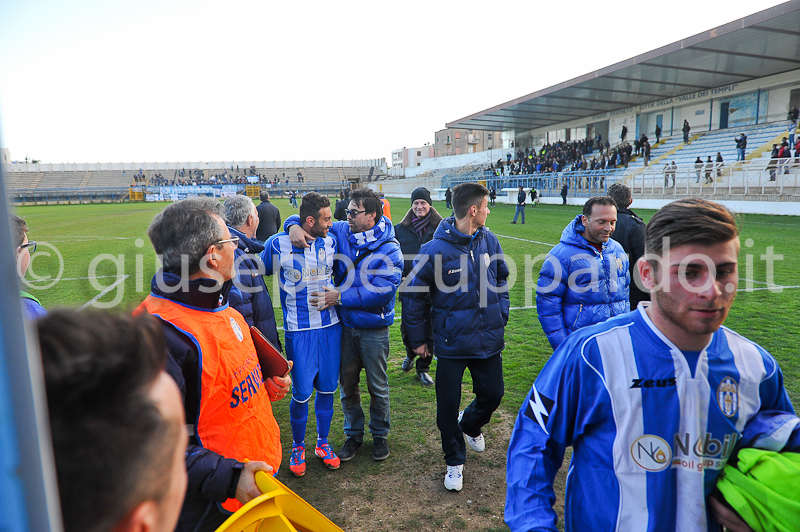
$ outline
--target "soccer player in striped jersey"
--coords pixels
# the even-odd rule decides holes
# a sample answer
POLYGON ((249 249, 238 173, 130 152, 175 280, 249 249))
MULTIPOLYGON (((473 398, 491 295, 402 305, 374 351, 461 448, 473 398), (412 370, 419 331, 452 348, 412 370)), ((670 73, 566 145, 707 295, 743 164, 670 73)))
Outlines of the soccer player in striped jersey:
POLYGON ((339 469, 340 461, 327 440, 333 413, 333 396, 338 383, 341 348, 341 327, 335 305, 320 311, 319 296, 332 288, 333 263, 337 245, 336 238, 328 233, 333 224, 329 198, 310 191, 303 198, 300 208, 301 227, 316 239, 306 248, 297 248, 292 245, 286 232, 277 233, 268 239, 261 257, 268 274, 279 273, 280 296, 284 319, 285 345, 288 359, 294 362, 292 370, 293 387, 290 414, 293 442, 290 458, 290 471, 297 476, 303 476, 306 470, 305 453, 305 437, 308 414, 308 401, 316 388, 315 411, 317 422, 317 437, 315 453, 329 469, 339 469))
POLYGON ((722 325, 735 298, 738 279, 739 230, 736 218, 722 205, 701 199, 684 199, 668 204, 652 217, 646 228, 645 255, 636 265, 645 288, 651 293, 651 302, 641 302, 636 310, 574 332, 558 347, 538 376, 517 417, 508 451, 505 519, 512 532, 557 531, 553 482, 567 446, 574 448, 567 478, 564 515, 566 531, 600 530, 634 532, 719 530, 720 523, 734 530, 746 530, 738 517, 724 514, 710 495, 747 422, 760 412, 769 410, 794 413, 778 363, 761 347, 722 325))

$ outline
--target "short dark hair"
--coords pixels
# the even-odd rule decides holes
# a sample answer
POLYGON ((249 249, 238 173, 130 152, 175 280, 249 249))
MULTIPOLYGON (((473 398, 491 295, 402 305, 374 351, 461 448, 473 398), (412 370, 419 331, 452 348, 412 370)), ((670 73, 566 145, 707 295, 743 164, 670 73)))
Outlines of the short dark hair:
POLYGON ((270 198, 269 193, 268 191, 261 191, 259 197, 260 197, 260 201, 263 202, 269 201, 270 198))
POLYGON ((354 202, 366 211, 366 214, 374 213, 376 215, 375 220, 376 224, 378 222, 383 214, 383 204, 379 195, 371 189, 364 187, 351 192, 349 199, 354 202))
POLYGON ((588 199, 583 207, 582 214, 590 218, 594 205, 609 206, 613 206, 616 208, 617 206, 614 200, 607 196, 596 196, 588 199))
MULTIPOLYGON (((661 257, 663 253, 663 242, 665 237, 669 238, 669 245, 673 248, 688 244, 713 244, 727 242, 739 236, 739 228, 736 217, 732 212, 722 205, 711 201, 696 198, 678 200, 668 204, 654 214, 646 226, 645 253, 661 257)), ((651 260, 651 264, 657 265, 656 261, 651 260)))
POLYGON ((156 215, 148 228, 147 232, 155 251, 160 257, 165 272, 182 275, 181 267, 183 258, 187 259, 188 276, 200 271, 200 263, 211 243, 222 238, 223 231, 212 215, 216 215, 223 219, 222 207, 219 201, 213 198, 202 197, 185 199, 172 204, 156 215))
POLYGON ((15 249, 22 245, 26 234, 29 230, 25 220, 19 216, 11 214, 12 228, 12 235, 14 239, 15 249))
POLYGON ((163 444, 178 437, 149 396, 150 391, 164 368, 166 359, 166 348, 161 326, 156 319, 146 314, 137 317, 94 310, 82 311, 54 310, 37 322, 64 527, 66 532, 99 532, 113 529, 134 507, 147 500, 160 500, 167 492, 170 482, 169 472, 174 456, 174 447, 163 444))
POLYGON ((489 192, 486 187, 478 183, 463 183, 452 188, 452 205, 456 219, 463 219, 466 215, 472 205, 480 206, 484 198, 488 196, 489 192))
POLYGON ((621 183, 614 183, 608 188, 607 195, 613 199, 618 209, 625 209, 632 203, 632 194, 630 188, 621 183))
POLYGON ((321 209, 331 206, 329 198, 318 193, 312 191, 305 194, 302 199, 299 209, 299 215, 301 223, 305 222, 306 218, 310 216, 317 220, 318 220, 321 209))

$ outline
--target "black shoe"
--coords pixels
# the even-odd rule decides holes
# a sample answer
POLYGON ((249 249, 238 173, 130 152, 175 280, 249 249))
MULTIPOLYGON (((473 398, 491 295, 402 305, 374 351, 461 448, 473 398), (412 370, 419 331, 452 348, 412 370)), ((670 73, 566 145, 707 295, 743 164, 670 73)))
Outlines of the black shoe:
MULTIPOLYGON (((385 460, 389 456, 389 452, 388 443, 386 438, 379 437, 375 437, 373 440, 373 456, 374 460, 379 461, 385 460)), ((340 456, 341 459, 341 453, 340 456)))
POLYGON ((516 224, 517 222, 516 221, 512 221, 511 224, 516 224))
POLYGON ((432 377, 426 372, 419 372, 417 375, 420 381, 423 386, 430 386, 434 385, 434 381, 432 377))
POLYGON ((341 461, 348 461, 352 459, 355 455, 357 450, 362 446, 363 442, 354 439, 349 436, 343 445, 337 453, 341 461))
POLYGON ((410 371, 413 366, 413 359, 412 359, 407 356, 406 356, 403 361, 401 367, 402 371, 406 372, 410 371))

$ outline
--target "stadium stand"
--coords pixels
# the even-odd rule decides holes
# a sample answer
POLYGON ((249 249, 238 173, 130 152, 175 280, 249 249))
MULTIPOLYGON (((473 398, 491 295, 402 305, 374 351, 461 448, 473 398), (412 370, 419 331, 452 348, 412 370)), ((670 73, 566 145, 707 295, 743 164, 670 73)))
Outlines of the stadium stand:
MULTIPOLYGON (((759 126, 748 126, 743 128, 718 130, 693 136, 689 144, 683 145, 682 136, 678 135, 668 138, 666 142, 651 151, 650 166, 673 161, 679 165, 693 165, 697 157, 701 157, 704 162, 709 155, 714 161, 718 151, 722 156, 726 165, 736 161, 737 155, 734 137, 743 132, 747 137, 746 158, 750 160, 763 154, 765 149, 770 148, 773 143, 780 143, 780 139, 786 135, 786 122, 778 122, 759 126)), ((643 158, 640 157, 630 163, 629 168, 643 168, 643 158)), ((769 156, 768 149, 765 156, 769 156)))

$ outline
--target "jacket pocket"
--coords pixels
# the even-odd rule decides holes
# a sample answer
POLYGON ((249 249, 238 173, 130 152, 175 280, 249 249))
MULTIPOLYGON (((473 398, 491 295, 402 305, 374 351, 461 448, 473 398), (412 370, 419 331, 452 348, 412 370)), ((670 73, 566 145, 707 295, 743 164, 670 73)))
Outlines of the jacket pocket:
POLYGON ((581 303, 579 307, 579 310, 573 323, 571 329, 573 331, 575 331, 578 322, 583 309, 583 304, 581 303))

